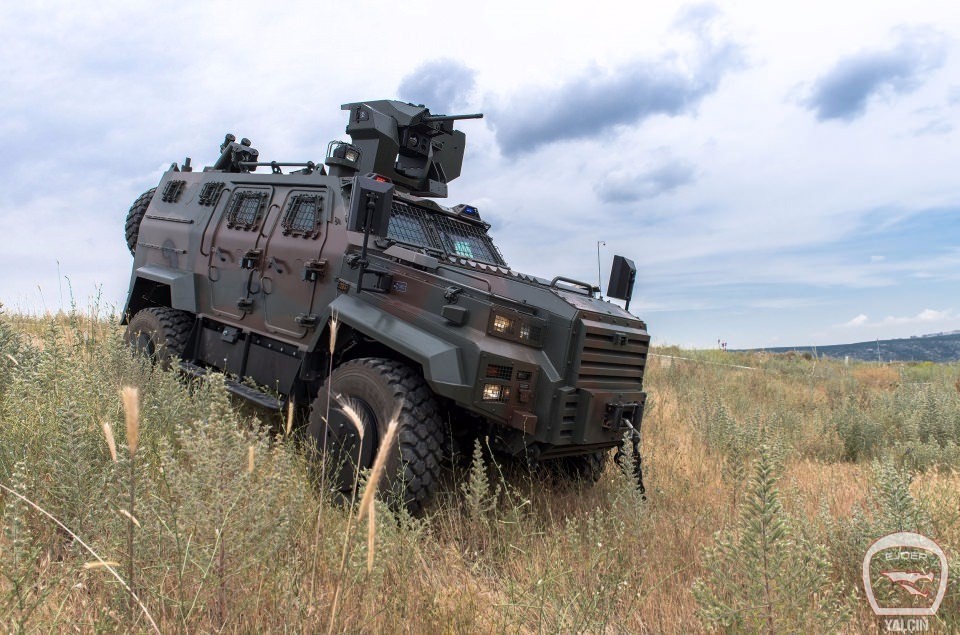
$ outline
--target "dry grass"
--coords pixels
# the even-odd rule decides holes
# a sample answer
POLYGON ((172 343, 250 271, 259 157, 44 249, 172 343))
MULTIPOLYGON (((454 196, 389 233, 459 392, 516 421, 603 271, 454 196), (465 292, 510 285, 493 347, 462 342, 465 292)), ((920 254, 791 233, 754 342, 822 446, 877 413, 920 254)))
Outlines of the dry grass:
POLYGON ((894 388, 900 381, 900 376, 897 367, 889 365, 855 365, 850 372, 851 376, 856 379, 858 383, 869 388, 878 389, 884 389, 888 390, 894 388))
POLYGON ((794 505, 788 508, 792 514, 806 518, 813 518, 818 514, 822 505, 826 505, 832 518, 849 518, 855 510, 863 505, 869 495, 870 477, 869 465, 848 463, 827 463, 805 459, 801 459, 788 465, 785 471, 785 481, 795 494, 791 501, 794 505))
MULTIPOLYGON (((0 389, 0 482, 35 499, 108 561, 134 565, 135 590, 163 632, 232 631, 518 633, 561 632, 660 633, 705 631, 691 587, 704 573, 703 552, 718 532, 738 526, 746 481, 760 435, 776 444, 782 461, 781 496, 790 522, 827 547, 836 580, 854 584, 864 543, 891 512, 878 503, 872 457, 843 461, 847 416, 862 417, 877 435, 873 456, 896 461, 905 443, 926 443, 930 464, 912 479, 911 492, 929 520, 924 529, 955 554, 960 539, 960 474, 945 464, 953 455, 924 441, 895 437, 888 421, 909 419, 960 442, 958 365, 896 368, 766 356, 669 351, 696 361, 652 359, 647 382, 651 398, 643 429, 648 500, 642 502, 628 480, 612 464, 596 486, 552 487, 523 472, 505 475, 494 465, 452 471, 430 518, 389 520, 367 497, 358 512, 371 519, 366 537, 359 535, 357 512, 317 498, 302 457, 279 421, 273 431, 238 413, 216 382, 186 386, 174 375, 131 359, 120 343, 118 327, 94 316, 64 315, 42 319, 11 316, 0 324, 0 369, 9 379, 0 389), (137 430, 126 428, 120 387, 139 387, 137 430), (105 441, 126 429, 124 443, 105 441), (956 431, 935 424, 956 421, 956 431)), ((7 630, 145 630, 148 623, 128 612, 127 593, 103 572, 83 567, 90 559, 59 527, 8 495, 2 499, 0 621, 7 630)), ((877 622, 849 585, 850 632, 876 631, 877 622)), ((957 629, 960 594, 953 586, 938 628, 957 629)))

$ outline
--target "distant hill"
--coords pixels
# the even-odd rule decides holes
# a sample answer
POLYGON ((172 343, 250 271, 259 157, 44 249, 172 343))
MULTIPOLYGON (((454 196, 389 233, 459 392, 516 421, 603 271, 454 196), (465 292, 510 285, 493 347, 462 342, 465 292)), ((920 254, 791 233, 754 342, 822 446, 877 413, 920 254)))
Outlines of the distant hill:
POLYGON ((861 342, 848 344, 823 346, 785 347, 758 349, 777 353, 794 351, 799 352, 815 352, 819 355, 824 355, 837 359, 843 359, 848 356, 852 359, 868 361, 877 361, 879 348, 879 357, 883 362, 896 361, 918 361, 949 362, 960 361, 960 332, 927 335, 908 338, 861 342))

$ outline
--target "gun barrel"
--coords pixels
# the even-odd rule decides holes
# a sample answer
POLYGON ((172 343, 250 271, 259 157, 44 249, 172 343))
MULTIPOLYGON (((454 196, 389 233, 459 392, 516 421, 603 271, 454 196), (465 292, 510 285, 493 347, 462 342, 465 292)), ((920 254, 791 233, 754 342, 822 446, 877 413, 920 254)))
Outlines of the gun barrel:
POLYGON ((475 114, 451 115, 430 115, 422 117, 422 121, 427 122, 435 122, 452 121, 470 119, 478 119, 483 118, 483 113, 473 113, 475 114))

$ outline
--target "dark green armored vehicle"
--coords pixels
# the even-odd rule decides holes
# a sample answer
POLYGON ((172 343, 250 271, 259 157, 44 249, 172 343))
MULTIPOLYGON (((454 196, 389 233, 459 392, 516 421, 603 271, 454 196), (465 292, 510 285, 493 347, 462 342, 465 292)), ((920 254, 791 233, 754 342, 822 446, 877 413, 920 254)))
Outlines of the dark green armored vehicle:
MULTIPOLYGON (((231 391, 266 408, 281 409, 287 400, 311 408, 308 431, 317 448, 348 463, 332 480, 343 490, 353 487, 353 460, 370 466, 391 417, 398 416, 400 432, 387 468, 391 501, 418 513, 435 489, 441 460, 479 435, 489 435, 494 451, 548 465, 572 476, 597 479, 609 452, 627 436, 636 442, 645 399, 642 383, 649 340, 644 323, 620 307, 597 297, 598 287, 563 277, 546 280, 512 270, 492 240, 478 208, 464 204, 446 207, 433 200, 447 195, 447 183, 460 175, 466 136, 453 128, 456 120, 480 117, 433 115, 423 106, 384 100, 346 104, 350 142, 330 142, 324 164, 264 162, 248 140, 227 135, 215 164, 200 171, 174 163, 157 186, 135 201, 126 220, 126 236, 134 261, 125 313, 128 340, 134 347, 196 375, 222 370, 231 391), (362 419, 362 436, 339 404, 350 405, 362 419)), ((607 294, 629 301, 636 273, 632 261, 617 256, 607 294)))

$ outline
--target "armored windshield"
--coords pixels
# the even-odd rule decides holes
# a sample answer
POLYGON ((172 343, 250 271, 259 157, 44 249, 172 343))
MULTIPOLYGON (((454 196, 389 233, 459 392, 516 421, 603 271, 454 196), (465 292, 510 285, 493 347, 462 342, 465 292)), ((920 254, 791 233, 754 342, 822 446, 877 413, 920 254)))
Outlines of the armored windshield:
POLYGON ((392 211, 389 223, 387 237, 399 243, 442 252, 449 255, 502 266, 506 266, 505 261, 482 226, 462 221, 396 200, 392 204, 392 211))

